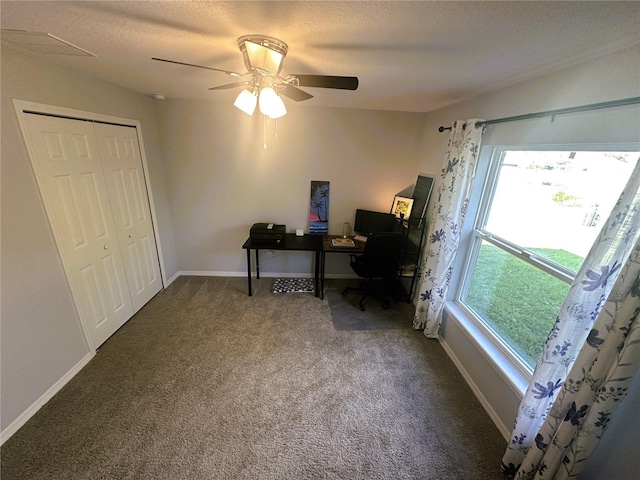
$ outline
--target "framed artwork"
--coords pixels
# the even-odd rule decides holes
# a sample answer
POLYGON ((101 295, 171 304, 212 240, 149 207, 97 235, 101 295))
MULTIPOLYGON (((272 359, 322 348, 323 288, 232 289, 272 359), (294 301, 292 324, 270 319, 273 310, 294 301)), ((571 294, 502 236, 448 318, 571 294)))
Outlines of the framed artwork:
POLYGON ((309 218, 310 225, 309 232, 312 235, 324 235, 328 234, 328 222, 329 200, 329 181, 311 181, 310 213, 309 218))
POLYGON ((403 197, 395 195, 391 211, 397 218, 408 219, 410 216, 414 201, 412 198, 403 197))

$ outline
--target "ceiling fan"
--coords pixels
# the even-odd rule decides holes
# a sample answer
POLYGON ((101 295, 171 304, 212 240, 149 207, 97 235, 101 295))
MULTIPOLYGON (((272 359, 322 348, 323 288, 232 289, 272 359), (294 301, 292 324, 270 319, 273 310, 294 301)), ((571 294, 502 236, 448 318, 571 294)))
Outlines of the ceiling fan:
POLYGON ((254 113, 256 105, 259 100, 260 110, 265 116, 272 118, 278 118, 286 114, 286 109, 280 95, 283 95, 295 101, 305 101, 314 96, 297 87, 313 87, 352 90, 356 90, 359 84, 357 76, 343 76, 300 74, 289 74, 284 77, 280 75, 282 68, 282 62, 288 51, 288 47, 286 43, 278 39, 258 34, 252 34, 239 37, 237 43, 242 55, 247 72, 240 73, 217 68, 158 58, 151 58, 154 60, 222 72, 239 80, 238 81, 213 87, 208 90, 221 90, 245 86, 233 104, 249 115, 254 113))

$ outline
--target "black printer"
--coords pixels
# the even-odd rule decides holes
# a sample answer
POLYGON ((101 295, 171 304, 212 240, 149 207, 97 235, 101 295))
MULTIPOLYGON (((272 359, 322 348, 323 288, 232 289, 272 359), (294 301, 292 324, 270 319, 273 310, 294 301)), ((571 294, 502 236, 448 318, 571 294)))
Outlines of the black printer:
POLYGON ((255 223, 250 230, 250 238, 253 244, 272 245, 280 245, 284 240, 287 226, 270 223, 255 223))

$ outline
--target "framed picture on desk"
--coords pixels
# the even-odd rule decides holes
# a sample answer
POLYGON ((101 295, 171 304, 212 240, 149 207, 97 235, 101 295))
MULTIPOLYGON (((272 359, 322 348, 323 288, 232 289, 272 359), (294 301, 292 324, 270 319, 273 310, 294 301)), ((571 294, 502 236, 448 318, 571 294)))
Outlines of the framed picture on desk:
POLYGON ((412 208, 414 200, 410 198, 395 195, 392 207, 391 213, 395 214, 396 218, 404 218, 408 219, 410 215, 412 208))

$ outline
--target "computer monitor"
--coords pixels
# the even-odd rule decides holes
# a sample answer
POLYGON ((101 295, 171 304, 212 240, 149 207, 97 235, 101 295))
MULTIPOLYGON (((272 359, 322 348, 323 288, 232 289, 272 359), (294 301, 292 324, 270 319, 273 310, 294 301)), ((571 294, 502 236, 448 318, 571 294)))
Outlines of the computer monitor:
POLYGON ((358 209, 357 208, 354 226, 354 231, 360 235, 367 236, 374 233, 393 232, 397 224, 395 214, 387 213, 358 209))

